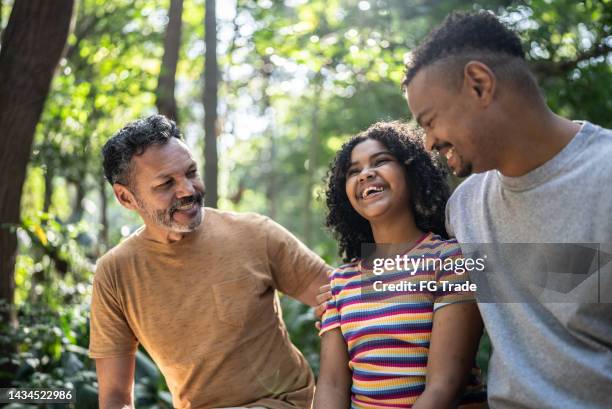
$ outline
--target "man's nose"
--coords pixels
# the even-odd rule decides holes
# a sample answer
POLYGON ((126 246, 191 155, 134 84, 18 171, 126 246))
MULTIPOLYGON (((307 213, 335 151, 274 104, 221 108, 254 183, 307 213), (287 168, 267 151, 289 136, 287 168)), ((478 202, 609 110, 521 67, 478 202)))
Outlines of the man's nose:
POLYGON ((431 152, 437 144, 438 143, 436 138, 430 133, 432 132, 426 132, 424 138, 424 143, 425 149, 429 152, 431 152))
POLYGON ((177 188, 175 194, 177 198, 179 198, 191 196, 195 194, 196 190, 194 184, 192 180, 188 178, 183 178, 182 180, 177 183, 177 188))

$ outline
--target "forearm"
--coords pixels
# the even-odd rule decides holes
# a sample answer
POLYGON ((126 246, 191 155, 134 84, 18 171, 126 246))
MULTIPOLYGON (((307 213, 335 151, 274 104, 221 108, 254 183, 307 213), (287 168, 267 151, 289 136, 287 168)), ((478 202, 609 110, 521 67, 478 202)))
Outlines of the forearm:
POLYGON ((134 409, 134 401, 133 397, 134 387, 135 355, 132 355, 109 358, 96 359, 96 370, 98 379, 99 407, 102 409, 134 409))
POLYGON ((132 396, 115 393, 115 394, 100 394, 99 405, 100 409, 134 409, 134 405, 132 396))
POLYGON ((345 409, 350 407, 350 393, 352 381, 352 374, 348 366, 349 358, 346 344, 342 335, 340 328, 334 328, 322 334, 320 364, 320 373, 315 392, 314 405, 314 409, 345 409))
POLYGON ((350 404, 350 385, 346 385, 344 382, 340 383, 331 380, 325 381, 320 379, 317 385, 314 400, 313 409, 335 409, 348 408, 350 404))
POLYGON ((325 272, 320 272, 313 280, 301 293, 297 294, 294 298, 299 301, 312 307, 319 307, 320 303, 318 299, 319 292, 321 288, 329 283, 329 278, 325 272))
POLYGON ((452 409, 456 408, 460 393, 463 389, 464 383, 455 383, 457 384, 450 383, 442 385, 427 385, 424 392, 419 397, 411 409, 452 409))
POLYGON ((471 303, 449 305, 437 310, 434 314, 434 320, 428 356, 427 378, 425 390, 414 405, 413 409, 436 409, 455 408, 468 382, 469 374, 474 362, 482 329, 482 323, 476 305, 471 303))

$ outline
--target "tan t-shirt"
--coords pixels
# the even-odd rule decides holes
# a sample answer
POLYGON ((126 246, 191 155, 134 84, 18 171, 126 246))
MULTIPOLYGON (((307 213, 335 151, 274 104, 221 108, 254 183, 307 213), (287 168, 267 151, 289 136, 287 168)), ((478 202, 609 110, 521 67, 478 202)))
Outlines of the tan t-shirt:
POLYGON ((299 294, 320 275, 326 273, 329 267, 285 229, 268 218, 257 214, 239 214, 206 208, 202 226, 179 241, 169 244, 158 243, 142 238, 139 231, 105 254, 98 262, 94 280, 91 313, 90 355, 93 359, 134 354, 140 341, 164 375, 173 397, 174 406, 180 408, 204 408, 255 405, 271 408, 307 408, 311 403, 314 385, 312 372, 302 355, 290 341, 282 317, 276 289, 291 296, 299 294))

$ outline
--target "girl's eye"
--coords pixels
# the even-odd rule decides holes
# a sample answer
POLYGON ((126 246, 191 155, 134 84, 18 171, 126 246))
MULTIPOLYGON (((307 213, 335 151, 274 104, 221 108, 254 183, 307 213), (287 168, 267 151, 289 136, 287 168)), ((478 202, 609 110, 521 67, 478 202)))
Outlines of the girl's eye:
POLYGON ((347 176, 349 177, 353 176, 358 173, 358 170, 356 169, 349 169, 348 173, 347 171, 347 176))
POLYGON ((383 158, 376 160, 375 163, 376 166, 379 166, 390 161, 390 159, 386 158, 383 158))

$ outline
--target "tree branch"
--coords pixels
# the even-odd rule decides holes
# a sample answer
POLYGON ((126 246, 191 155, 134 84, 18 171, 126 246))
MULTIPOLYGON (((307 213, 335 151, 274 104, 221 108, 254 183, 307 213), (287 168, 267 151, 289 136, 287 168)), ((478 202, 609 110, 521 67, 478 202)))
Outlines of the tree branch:
POLYGON ((539 78, 543 78, 547 76, 559 76, 567 73, 577 67, 580 62, 589 60, 597 57, 606 56, 612 51, 612 47, 601 39, 598 44, 590 49, 578 54, 574 59, 555 62, 548 60, 539 60, 531 62, 531 66, 534 72, 539 78))

